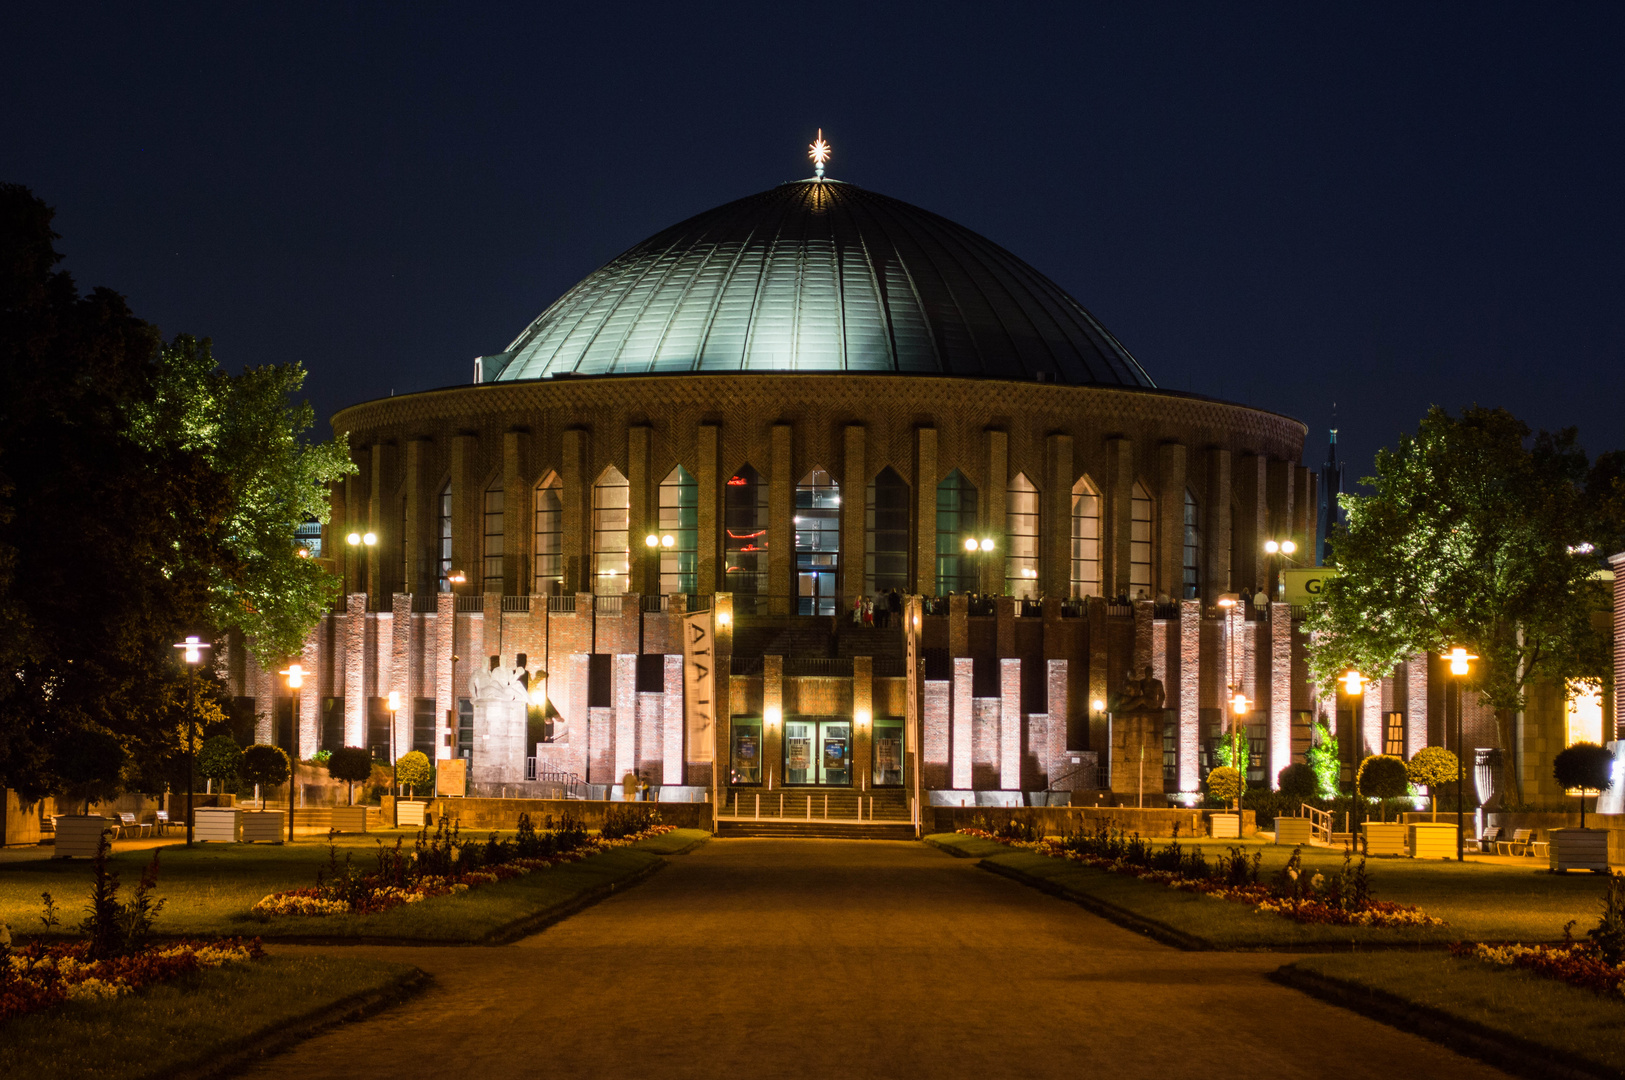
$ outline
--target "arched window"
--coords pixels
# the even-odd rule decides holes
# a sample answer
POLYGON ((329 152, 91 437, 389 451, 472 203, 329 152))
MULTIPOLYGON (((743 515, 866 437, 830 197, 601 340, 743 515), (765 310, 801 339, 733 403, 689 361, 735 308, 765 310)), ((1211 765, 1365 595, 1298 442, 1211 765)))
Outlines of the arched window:
POLYGON ((731 590, 741 611, 755 611, 752 601, 739 601, 738 597, 753 597, 767 593, 768 584, 768 486, 753 467, 748 464, 726 482, 724 497, 724 590, 731 590))
POLYGON ((866 538, 864 592, 871 596, 894 589, 906 590, 909 560, 909 486, 892 468, 886 467, 868 485, 865 512, 866 538))
POLYGON ((662 544, 660 551, 660 569, 658 593, 665 596, 675 593, 691 594, 697 591, 697 485, 692 475, 679 464, 662 481, 659 488, 658 530, 663 540, 668 535, 674 539, 670 548, 662 544))
POLYGON ((1073 599, 1101 595, 1100 540, 1100 494, 1088 477, 1084 475, 1072 486, 1070 595, 1073 599))
POLYGON ((602 473, 593 490, 593 520, 594 592, 598 595, 619 595, 627 590, 629 566, 629 484, 623 474, 612 466, 602 473))
POLYGON ((452 495, 450 481, 441 490, 438 497, 437 544, 437 570, 438 590, 442 592, 451 590, 449 579, 452 568, 452 495))
POLYGON ((500 594, 504 592, 504 492, 501 479, 499 475, 485 491, 483 502, 483 571, 482 592, 500 594))
POLYGON ((1141 483, 1137 482, 1132 487, 1131 510, 1130 574, 1130 599, 1152 599, 1152 569, 1153 505, 1149 494, 1141 483))
POLYGON ((1006 502, 1006 595, 1035 600, 1039 594, 1040 560, 1040 503, 1038 490, 1022 473, 1018 473, 1008 484, 1006 502))
POLYGON ((1186 600, 1200 598, 1199 558, 1200 536, 1198 505, 1192 493, 1187 489, 1184 500, 1183 557, 1183 596, 1186 600))
POLYGON ((556 473, 551 472, 537 484, 534 493, 535 518, 534 569, 534 593, 538 595, 559 595, 562 591, 562 482, 556 473))
POLYGON ((838 486, 823 467, 817 467, 802 478, 796 489, 794 526, 796 539, 797 607, 799 615, 834 615, 836 603, 836 578, 839 561, 839 527, 840 499, 838 486))
POLYGON ((959 470, 953 469, 937 486, 937 544, 936 591, 938 595, 979 591, 975 570, 982 556, 967 552, 966 541, 980 541, 977 529, 978 491, 959 470))

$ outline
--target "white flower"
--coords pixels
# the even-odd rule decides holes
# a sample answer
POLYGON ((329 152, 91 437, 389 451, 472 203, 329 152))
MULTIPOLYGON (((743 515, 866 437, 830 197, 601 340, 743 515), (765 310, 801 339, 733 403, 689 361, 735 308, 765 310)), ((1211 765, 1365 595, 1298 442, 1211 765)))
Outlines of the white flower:
POLYGON ((1311 886, 1315 889, 1320 889, 1323 885, 1325 880, 1322 874, 1317 872, 1311 880, 1311 886))
POLYGON ((1288 873, 1291 879, 1294 881, 1298 880, 1299 876, 1299 871, 1296 869, 1292 869, 1288 868, 1288 873))

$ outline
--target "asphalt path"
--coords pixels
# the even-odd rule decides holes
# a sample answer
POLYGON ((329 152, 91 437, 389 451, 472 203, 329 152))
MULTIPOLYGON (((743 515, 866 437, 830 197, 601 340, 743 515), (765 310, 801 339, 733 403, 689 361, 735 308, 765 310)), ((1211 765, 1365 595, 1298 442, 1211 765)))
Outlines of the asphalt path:
POLYGON ((544 1077, 810 1077, 1067 1077, 1211 1080, 1220 1075, 1390 1080, 1396 1076, 1496 1077, 1505 1075, 1469 1058, 1267 981, 1266 974, 1291 958, 1280 954, 1190 953, 1162 946, 1056 899, 919 844, 864 841, 718 840, 682 857, 643 883, 514 945, 494 948, 355 948, 360 953, 416 964, 435 977, 428 991, 378 1016, 331 1030, 256 1066, 250 1077, 351 1080, 357 1075, 468 1080, 544 1077))

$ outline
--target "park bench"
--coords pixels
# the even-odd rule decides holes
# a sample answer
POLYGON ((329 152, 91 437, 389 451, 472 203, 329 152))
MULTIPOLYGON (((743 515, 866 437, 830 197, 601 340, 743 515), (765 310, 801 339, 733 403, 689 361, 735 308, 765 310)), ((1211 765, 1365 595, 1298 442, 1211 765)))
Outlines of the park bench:
POLYGON ((150 823, 140 821, 135 813, 121 812, 117 814, 118 820, 117 835, 122 836, 127 830, 134 830, 138 836, 143 835, 151 828, 150 823))
POLYGON ((1503 829, 1499 826, 1491 826, 1480 836, 1469 841, 1476 845, 1479 851, 1485 853, 1492 853, 1496 852, 1496 845, 1501 841, 1503 829))
POLYGON ((155 817, 151 827, 154 833, 161 836, 166 834, 168 828, 175 824, 170 820, 170 816, 168 812, 163 810, 155 811, 155 817))
POLYGON ((1532 855, 1534 829, 1516 829, 1511 840, 1499 840, 1496 845, 1496 853, 1502 855, 1532 855))

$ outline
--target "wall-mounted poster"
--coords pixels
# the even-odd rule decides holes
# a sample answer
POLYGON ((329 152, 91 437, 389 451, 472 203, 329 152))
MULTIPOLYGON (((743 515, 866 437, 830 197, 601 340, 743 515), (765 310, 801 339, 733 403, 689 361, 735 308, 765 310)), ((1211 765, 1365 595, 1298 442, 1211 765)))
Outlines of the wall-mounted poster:
POLYGON ((684 687, 686 722, 687 760, 691 762, 710 763, 715 755, 712 714, 714 702, 714 643, 710 612, 700 612, 684 617, 684 687))
POLYGON ((790 770, 805 770, 810 767, 811 749, 811 739, 803 737, 792 737, 786 739, 786 768, 790 770))
POLYGON ((735 744, 735 755, 742 766, 754 765, 758 750, 757 737, 753 734, 741 734, 736 735, 735 744))
POLYGON ((885 771, 894 771, 900 767, 900 760, 901 740, 899 736, 877 738, 875 745, 876 768, 885 771))
POLYGON ((847 744, 845 738, 825 738, 824 743, 824 759, 823 766, 826 771, 844 769, 846 765, 846 750, 847 744))

